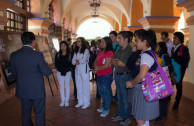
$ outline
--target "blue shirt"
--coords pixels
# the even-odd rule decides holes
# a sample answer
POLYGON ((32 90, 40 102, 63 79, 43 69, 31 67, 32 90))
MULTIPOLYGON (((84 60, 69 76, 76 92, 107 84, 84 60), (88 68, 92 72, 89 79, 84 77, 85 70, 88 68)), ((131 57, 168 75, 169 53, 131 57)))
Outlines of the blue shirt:
MULTIPOLYGON (((118 40, 113 46, 112 44, 113 52, 115 50, 116 46, 117 45, 118 45, 118 40)), ((117 47, 116 52, 119 50, 120 46, 117 47)))

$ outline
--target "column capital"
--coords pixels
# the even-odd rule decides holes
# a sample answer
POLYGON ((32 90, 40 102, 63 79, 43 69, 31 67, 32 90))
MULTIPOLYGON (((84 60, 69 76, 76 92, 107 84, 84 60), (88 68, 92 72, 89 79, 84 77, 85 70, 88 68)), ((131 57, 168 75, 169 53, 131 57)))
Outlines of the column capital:
POLYGON ((141 26, 128 26, 124 28, 126 32, 127 31, 132 31, 133 32, 139 29, 143 29, 143 27, 141 26))
POLYGON ((194 10, 194 0, 177 0, 178 4, 178 6, 182 6, 186 8, 188 12, 190 12, 194 10))
POLYGON ((143 18, 138 20, 138 23, 139 21, 142 25, 144 29, 151 29, 155 31, 156 32, 160 32, 165 31, 170 32, 174 32, 174 30, 175 30, 173 26, 174 26, 174 24, 178 21, 180 17, 170 16, 147 16, 143 18))
POLYGON ((28 27, 29 31, 31 31, 35 33, 35 34, 39 34, 48 36, 49 32, 48 27, 53 23, 47 19, 43 18, 30 18, 28 21, 28 27))

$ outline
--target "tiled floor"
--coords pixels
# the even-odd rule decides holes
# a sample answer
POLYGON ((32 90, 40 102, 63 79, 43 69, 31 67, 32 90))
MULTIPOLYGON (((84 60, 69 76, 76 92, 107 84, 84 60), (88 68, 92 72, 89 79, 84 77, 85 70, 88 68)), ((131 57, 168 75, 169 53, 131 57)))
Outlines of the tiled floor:
MULTIPOLYGON (((73 92, 73 85, 71 80, 71 91, 70 106, 68 107, 59 107, 60 101, 59 90, 58 92, 54 84, 52 77, 50 77, 53 91, 54 91, 54 96, 52 96, 48 85, 48 81, 46 79, 45 82, 47 95, 46 100, 46 126, 119 126, 119 122, 111 122, 110 117, 115 115, 117 109, 117 105, 111 105, 110 110, 110 114, 105 118, 99 117, 99 113, 95 110, 100 107, 101 101, 102 100, 97 100, 95 99, 96 89, 96 85, 95 81, 90 83, 91 95, 91 105, 89 109, 83 110, 80 108, 75 108, 76 102, 74 101, 73 92)), ((157 123, 150 122, 150 126, 194 126, 194 102, 184 97, 182 99, 178 112, 175 112, 171 111, 174 99, 174 95, 173 94, 171 102, 169 104, 168 113, 168 117, 165 118, 164 121, 157 123)), ((15 97, 13 97, 1 104, 0 105, 0 126, 21 126, 21 114, 20 101, 15 97)), ((135 121, 132 117, 132 123, 128 126, 136 126, 135 121)), ((35 122, 33 113, 32 116, 33 122, 35 122)), ((114 83, 113 85, 113 89, 115 89, 114 83)))

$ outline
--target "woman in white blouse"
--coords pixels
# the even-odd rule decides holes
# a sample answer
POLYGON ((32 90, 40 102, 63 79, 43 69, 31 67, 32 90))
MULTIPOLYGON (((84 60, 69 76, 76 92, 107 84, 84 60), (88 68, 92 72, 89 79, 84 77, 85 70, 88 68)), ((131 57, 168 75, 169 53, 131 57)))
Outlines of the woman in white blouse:
POLYGON ((89 50, 87 49, 85 39, 83 37, 79 37, 78 39, 77 37, 77 47, 76 47, 74 55, 72 60, 72 64, 75 65, 76 65, 75 72, 76 84, 77 92, 78 104, 74 107, 81 107, 82 105, 82 109, 85 109, 89 107, 90 105, 90 93, 89 76, 89 65, 88 65, 90 54, 89 55, 89 50))

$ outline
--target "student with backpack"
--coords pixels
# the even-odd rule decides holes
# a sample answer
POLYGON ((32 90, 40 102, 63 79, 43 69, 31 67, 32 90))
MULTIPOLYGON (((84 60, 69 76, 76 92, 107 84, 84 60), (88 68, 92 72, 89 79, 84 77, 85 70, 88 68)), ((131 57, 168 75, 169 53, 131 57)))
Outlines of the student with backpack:
MULTIPOLYGON (((117 32, 115 31, 111 31, 109 34, 110 39, 111 37, 112 42, 112 46, 114 55, 115 55, 117 51, 118 51, 120 47, 117 40, 117 32)), ((113 95, 111 96, 112 102, 113 103, 115 103, 116 104, 118 100, 117 91, 116 89, 116 92, 114 96, 113 95)), ((113 81, 115 77, 114 70, 114 66, 113 68, 113 81)))
MULTIPOLYGON (((172 62, 167 50, 168 50, 166 44, 163 42, 159 42, 158 41, 157 46, 155 50, 156 55, 160 57, 162 60, 161 66, 168 66, 170 75, 172 75, 174 72, 173 65, 172 67, 172 62)), ((160 113, 159 117, 158 117, 153 121, 157 122, 162 120, 162 118, 167 116, 167 111, 168 103, 170 96, 169 97, 159 100, 159 111, 160 109, 159 113, 160 113)))
POLYGON ((173 40, 174 48, 172 50, 172 54, 171 58, 175 60, 174 61, 178 63, 179 65, 180 63, 181 69, 181 78, 180 80, 176 85, 177 90, 176 99, 172 109, 174 110, 178 110, 180 101, 182 96, 182 84, 183 78, 185 74, 186 68, 188 67, 189 59, 190 61, 189 49, 185 46, 183 45, 184 41, 184 34, 181 32, 176 32, 172 35, 174 35, 173 40))
POLYGON ((155 71, 157 68, 157 63, 154 58, 154 57, 151 52, 153 52, 154 49, 155 51, 156 43, 156 36, 154 31, 150 30, 138 29, 140 30, 135 31, 135 39, 136 45, 138 50, 142 50, 134 66, 137 71, 137 73, 135 77, 130 81, 127 81, 126 84, 126 88, 132 88, 132 114, 133 116, 136 120, 138 126, 149 126, 149 120, 151 120, 159 116, 159 103, 158 101, 148 102, 144 97, 141 87, 141 83, 143 79, 148 73, 149 72, 155 71))

